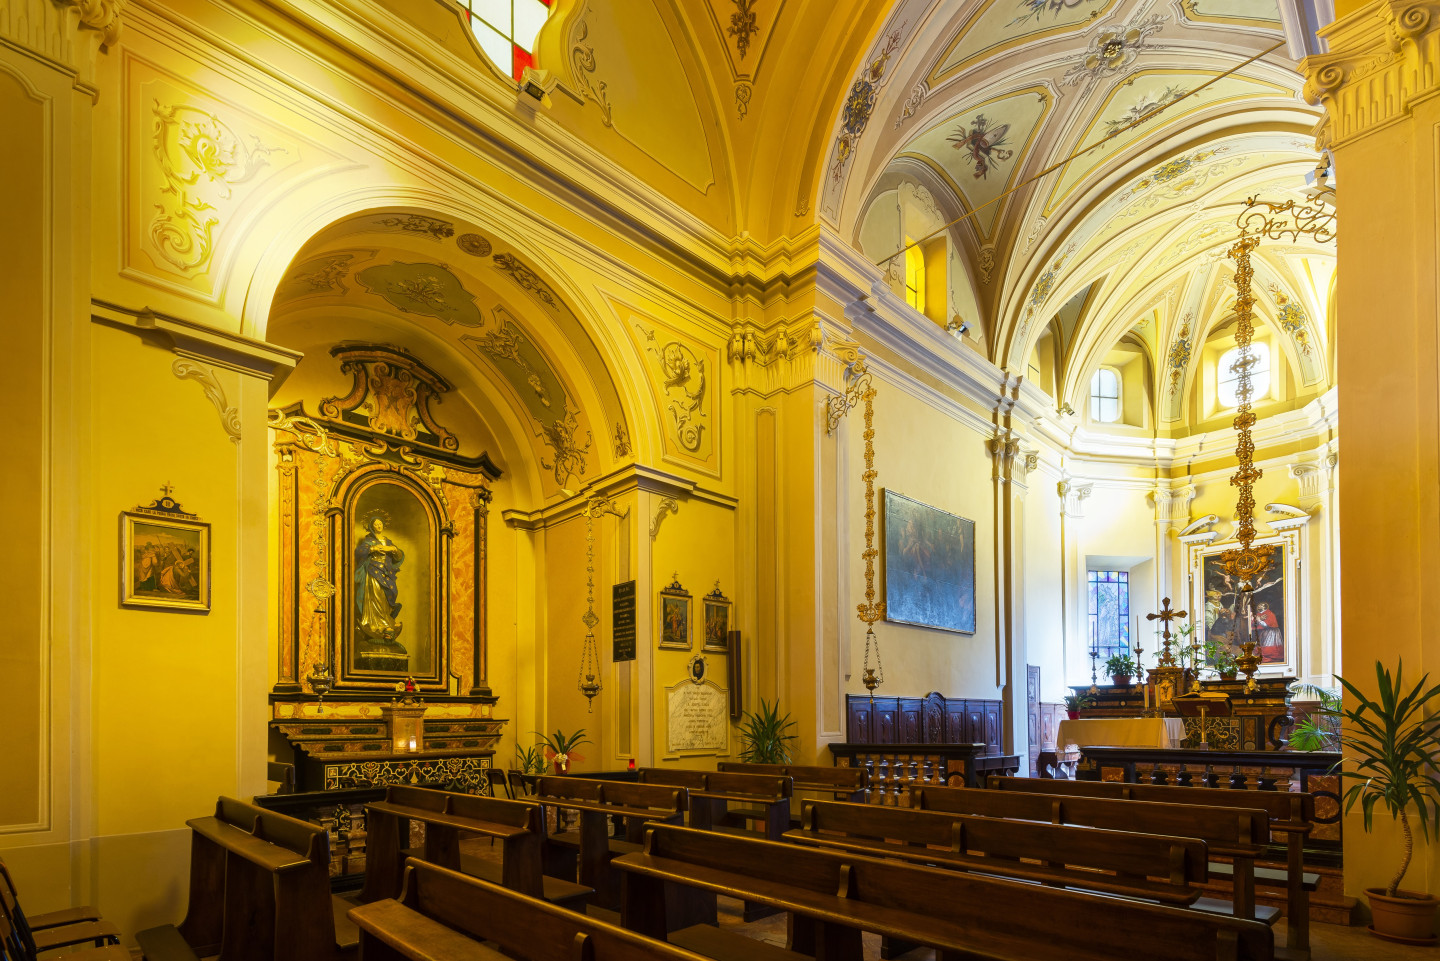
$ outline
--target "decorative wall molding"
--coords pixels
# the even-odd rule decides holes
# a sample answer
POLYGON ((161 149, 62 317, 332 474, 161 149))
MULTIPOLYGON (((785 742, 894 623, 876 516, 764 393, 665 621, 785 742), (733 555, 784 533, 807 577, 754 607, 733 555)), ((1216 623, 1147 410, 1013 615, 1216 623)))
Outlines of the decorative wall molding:
POLYGON ((1094 483, 1077 484, 1068 478, 1057 483, 1057 491, 1061 499, 1062 516, 1079 519, 1084 517, 1084 501, 1090 497, 1094 489, 1094 483))
POLYGON ((121 20, 128 0, 62 0, 63 4, 79 12, 79 27, 96 31, 101 35, 102 41, 107 46, 112 45, 118 40, 121 24, 121 20))
POLYGON ((1154 505, 1156 523, 1169 527, 1179 527, 1188 529, 1190 507, 1196 494, 1196 488, 1192 483, 1178 488, 1155 487, 1149 495, 1154 505))
POLYGON ((993 479, 1009 484, 1022 494, 1026 491, 1026 481, 1030 472, 1039 465, 1039 451, 1025 447, 1022 436, 1008 428, 997 428, 986 444, 994 462, 993 479))
POLYGON ((1328 43, 1330 52, 1307 57, 1299 65, 1306 78, 1303 90, 1306 100, 1324 108, 1326 116, 1318 129, 1318 146, 1332 148, 1408 116, 1412 102, 1440 90, 1440 1, 1426 0, 1380 0, 1356 10, 1320 31, 1320 36, 1328 43))
POLYGON ((1310 520, 1311 514, 1305 509, 1277 502, 1265 504, 1265 510, 1272 515, 1266 522, 1272 531, 1278 532, 1295 529, 1303 526, 1310 520))
POLYGON ((139 335, 157 338, 178 355, 269 381, 273 392, 285 379, 303 356, 300 352, 227 332, 148 309, 137 310, 95 299, 92 303, 92 321, 131 331, 139 335))
POLYGON ((237 408, 228 405, 224 390, 210 369, 181 356, 172 363, 172 371, 176 377, 182 380, 194 380, 200 385, 206 397, 215 407, 220 416, 221 424, 233 443, 239 445, 241 438, 241 422, 237 408))

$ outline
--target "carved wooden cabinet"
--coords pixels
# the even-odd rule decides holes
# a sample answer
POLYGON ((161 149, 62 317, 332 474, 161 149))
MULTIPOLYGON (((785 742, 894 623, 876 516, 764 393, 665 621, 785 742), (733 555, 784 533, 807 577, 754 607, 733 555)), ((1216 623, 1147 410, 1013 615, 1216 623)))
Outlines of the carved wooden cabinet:
POLYGON ((988 754, 999 754, 1003 749, 1003 708, 1001 700, 950 698, 933 692, 922 697, 870 697, 866 695, 847 695, 847 741, 854 743, 895 744, 939 744, 984 743, 988 754))

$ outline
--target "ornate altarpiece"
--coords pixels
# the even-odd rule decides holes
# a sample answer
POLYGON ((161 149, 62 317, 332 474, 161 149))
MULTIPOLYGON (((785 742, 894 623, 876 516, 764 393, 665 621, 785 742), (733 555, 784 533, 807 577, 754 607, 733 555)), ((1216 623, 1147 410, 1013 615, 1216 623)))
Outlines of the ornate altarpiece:
POLYGON ((299 788, 311 790, 397 782, 440 782, 470 791, 486 787, 492 749, 504 722, 491 716, 495 699, 486 676, 486 529, 492 484, 501 474, 487 455, 463 457, 456 437, 436 420, 431 406, 451 388, 438 374, 401 348, 349 342, 330 351, 353 381, 347 396, 325 398, 312 418, 301 403, 271 413, 279 483, 279 571, 278 680, 271 694, 272 722, 295 747, 299 788), (425 709, 414 737, 400 737, 405 715, 416 711, 394 702, 408 678, 425 709))

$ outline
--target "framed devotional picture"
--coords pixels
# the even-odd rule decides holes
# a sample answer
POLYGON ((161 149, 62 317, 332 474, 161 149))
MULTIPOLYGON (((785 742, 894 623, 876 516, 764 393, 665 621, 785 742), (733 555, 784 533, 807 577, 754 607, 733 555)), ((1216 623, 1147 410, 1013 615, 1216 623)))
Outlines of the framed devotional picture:
POLYGON ((670 585, 660 591, 659 599, 660 649, 691 650, 690 622, 691 618, 692 595, 678 582, 678 575, 674 575, 670 585))
POLYGON ((703 597, 703 650, 711 652, 728 652, 728 639, 730 628, 731 601, 721 592, 718 580, 714 590, 703 597))
POLYGON ((149 505, 120 513, 120 602, 125 607, 208 613, 211 603, 211 566, 210 525, 184 510, 170 495, 166 484, 165 495, 149 505))
MULTIPOLYGON (((1293 576, 1299 553, 1299 531, 1282 527, 1276 535, 1256 538, 1255 544, 1272 546, 1271 562, 1254 584, 1249 622, 1256 644, 1255 652, 1261 659, 1258 672, 1269 675, 1289 675, 1301 669, 1299 647, 1299 579, 1293 576)), ((1189 565, 1192 585, 1191 620, 1205 641, 1212 641, 1237 654, 1241 653, 1240 646, 1231 640, 1231 634, 1240 635, 1246 613, 1241 610, 1239 582, 1224 571, 1222 557, 1226 550, 1235 548, 1235 542, 1190 545, 1189 565)), ((1271 527, 1280 526, 1272 520, 1271 527)))

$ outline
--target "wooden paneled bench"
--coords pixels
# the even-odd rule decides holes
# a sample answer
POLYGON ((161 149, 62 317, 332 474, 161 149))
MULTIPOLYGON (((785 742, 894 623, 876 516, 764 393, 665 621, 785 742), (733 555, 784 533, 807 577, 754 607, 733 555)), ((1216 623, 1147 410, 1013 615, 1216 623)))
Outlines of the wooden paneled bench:
POLYGON ((179 928, 167 925, 139 932, 136 937, 148 961, 187 961, 218 954, 222 961, 317 961, 353 957, 359 934, 344 915, 349 905, 331 896, 329 881, 328 836, 324 827, 294 819, 233 798, 219 798, 215 815, 186 822, 193 832, 187 913, 179 928))
POLYGON ((690 802, 688 823, 690 827, 707 830, 724 827, 731 802, 743 805, 749 820, 759 821, 763 826, 761 833, 769 839, 778 840, 790 826, 790 804, 793 793, 793 779, 785 775, 713 772, 666 768, 645 768, 638 771, 641 784, 663 784, 687 788, 690 802))
POLYGON ((442 867, 411 859, 405 867, 403 889, 399 898, 378 901, 353 909, 350 915, 361 931, 361 957, 366 961, 501 961, 509 956, 541 961, 702 961, 701 955, 655 940, 442 867), (482 942, 498 945, 498 951, 482 942))
POLYGON ((566 777, 539 777, 533 802, 579 812, 579 831, 560 831, 557 817, 557 831, 546 838, 546 870, 594 889, 593 903, 614 910, 620 907, 620 878, 607 868, 612 857, 638 851, 646 823, 682 823, 688 808, 688 791, 682 787, 566 777), (624 820, 626 838, 610 837, 609 825, 612 818, 624 820))
POLYGON ((868 772, 861 767, 812 766, 723 761, 717 764, 718 773, 756 774, 791 777, 793 792, 806 791, 832 795, 829 799, 863 803, 868 785, 868 772))
POLYGON ((839 802, 806 801, 802 804, 801 827, 787 832, 784 839, 810 845, 967 871, 1179 905, 1190 905, 1201 896, 1199 885, 1207 881, 1207 847, 1204 840, 941 813, 931 811, 839 802))
MULTIPOLYGON (((1271 832, 1285 837, 1286 869, 1280 870, 1256 866, 1255 881, 1257 887, 1283 888, 1286 892, 1287 947, 1300 951, 1309 949, 1309 894, 1318 888, 1319 875, 1304 871, 1304 844, 1315 823, 1314 794, 1098 781, 1056 781, 1035 778, 991 777, 986 784, 990 789, 1054 795, 1094 797, 1226 807, 1259 808, 1267 813, 1271 832)), ((1233 880, 1233 864, 1216 863, 1210 866, 1211 874, 1233 880)))
POLYGON ((514 801, 478 795, 391 785, 384 800, 366 804, 368 838, 366 879, 360 900, 367 902, 398 896, 401 887, 410 820, 425 824, 424 860, 454 870, 460 870, 527 895, 581 911, 593 889, 563 879, 544 876, 542 869, 543 818, 540 806, 530 801, 514 801), (493 838, 501 842, 501 862, 462 852, 461 840, 473 837, 493 838))
POLYGON ((946 813, 1034 821, 1191 838, 1206 841, 1211 854, 1219 853, 1234 859, 1235 873, 1233 904, 1203 897, 1193 905, 1203 911, 1225 911, 1246 919, 1258 918, 1272 925, 1280 915, 1275 908, 1256 907, 1254 893, 1254 862, 1269 842, 1268 818, 1263 810, 1033 794, 972 788, 944 788, 922 787, 911 790, 912 807, 946 813))
POLYGON ((933 947, 941 961, 988 959, 1018 961, 1061 958, 1097 961, 1160 959, 1167 961, 1259 961, 1273 957, 1273 938, 1267 926, 1250 920, 860 856, 677 827, 659 826, 648 829, 644 851, 616 859, 613 866, 627 873, 623 914, 626 928, 657 938, 689 921, 700 902, 676 904, 673 892, 685 887, 759 901, 792 914, 790 949, 823 961, 860 958, 862 931, 933 947))

